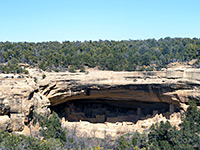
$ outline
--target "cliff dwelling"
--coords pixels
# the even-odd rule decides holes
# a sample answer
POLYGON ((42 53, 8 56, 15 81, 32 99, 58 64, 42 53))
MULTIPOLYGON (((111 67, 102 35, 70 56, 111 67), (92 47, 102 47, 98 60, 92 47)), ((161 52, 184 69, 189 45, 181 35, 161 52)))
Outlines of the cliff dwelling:
POLYGON ((71 100, 67 102, 57 105, 51 107, 51 110, 57 112, 60 117, 64 117, 66 120, 71 121, 88 121, 92 123, 98 123, 109 122, 113 123, 120 122, 131 122, 135 123, 139 120, 142 120, 153 117, 157 114, 162 114, 168 118, 173 112, 178 112, 179 110, 177 106, 173 104, 164 103, 158 102, 141 102, 130 100, 117 100, 97 99, 79 99, 75 100, 71 100))

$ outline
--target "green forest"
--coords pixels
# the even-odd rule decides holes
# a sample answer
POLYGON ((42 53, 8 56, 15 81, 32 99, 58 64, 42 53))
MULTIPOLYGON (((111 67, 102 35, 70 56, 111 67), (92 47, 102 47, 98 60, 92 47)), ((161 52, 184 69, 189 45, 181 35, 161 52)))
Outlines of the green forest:
POLYGON ((15 64, 22 63, 26 63, 32 66, 38 67, 46 71, 72 71, 79 69, 84 72, 84 66, 93 67, 97 67, 101 70, 126 71, 133 71, 137 70, 139 71, 148 70, 146 71, 159 70, 165 67, 172 62, 178 62, 180 63, 189 61, 193 59, 198 59, 193 67, 200 67, 200 39, 196 38, 173 38, 167 37, 157 40, 153 39, 141 40, 134 40, 110 41, 106 40, 92 41, 85 41, 83 42, 79 41, 69 42, 71 41, 57 42, 42 42, 38 43, 28 42, 0 42, 0 64, 4 63, 4 67, 2 64, 0 67, 1 72, 7 73, 14 72, 20 73, 25 71, 19 69, 15 64), (13 64, 15 66, 10 69, 9 64, 13 64), (7 65, 6 67, 5 62, 7 65))
POLYGON ((7 150, 22 150, 20 149, 29 150, 92 150, 114 150, 140 150, 138 149, 147 150, 200 150, 200 111, 194 101, 190 101, 188 109, 182 115, 182 123, 177 127, 172 127, 169 122, 161 122, 158 124, 153 124, 147 133, 138 133, 138 132, 126 134, 120 137, 113 141, 109 136, 103 139, 83 137, 77 137, 73 131, 66 128, 62 130, 60 119, 54 111, 49 117, 43 117, 37 114, 34 115, 34 123, 39 122, 40 127, 40 131, 39 135, 31 136, 17 135, 10 133, 4 131, 0 132, 0 149, 7 150))

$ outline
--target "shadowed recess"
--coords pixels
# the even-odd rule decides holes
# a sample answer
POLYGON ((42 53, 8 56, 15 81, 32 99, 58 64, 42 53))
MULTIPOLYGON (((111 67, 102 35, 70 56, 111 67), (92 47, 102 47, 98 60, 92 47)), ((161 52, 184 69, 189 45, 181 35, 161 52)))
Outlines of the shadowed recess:
POLYGON ((173 112, 177 112, 179 111, 179 107, 173 104, 163 103, 159 102, 142 102, 127 100, 117 100, 97 99, 77 100, 79 99, 75 100, 72 100, 55 106, 51 106, 51 110, 55 111, 60 117, 64 117, 66 120, 71 121, 88 121, 92 123, 96 123, 113 122, 111 123, 120 122, 132 122, 136 123, 138 120, 142 120, 153 117, 157 114, 162 114, 168 118, 173 112))

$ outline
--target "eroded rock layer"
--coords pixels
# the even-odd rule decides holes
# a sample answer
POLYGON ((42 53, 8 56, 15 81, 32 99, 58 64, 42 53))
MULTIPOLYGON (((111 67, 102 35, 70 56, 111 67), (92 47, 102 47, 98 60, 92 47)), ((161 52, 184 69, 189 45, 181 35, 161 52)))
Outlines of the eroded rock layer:
POLYGON ((156 113, 166 115, 170 110, 177 111, 185 108, 185 104, 191 99, 195 100, 198 104, 200 100, 200 69, 186 68, 177 68, 173 69, 168 69, 164 71, 142 72, 117 72, 107 71, 89 70, 85 73, 71 73, 67 72, 63 73, 50 73, 38 71, 35 69, 29 69, 30 75, 24 78, 18 79, 12 79, 0 78, 0 121, 1 119, 0 125, 1 129, 19 131, 23 130, 24 126, 30 124, 33 117, 33 113, 37 113, 43 115, 48 115, 50 113, 49 106, 56 110, 56 108, 61 115, 64 111, 65 118, 74 121, 83 119, 93 122, 98 122, 98 117, 101 122, 108 121, 113 122, 121 117, 121 121, 131 120, 131 117, 124 119, 129 115, 133 115, 132 120, 134 123, 138 119, 147 118, 147 116, 152 116, 156 113), (96 114, 84 111, 84 109, 93 110, 97 103, 97 107, 104 108, 105 110, 96 114), (71 102, 75 106, 74 113, 83 113, 81 119, 81 114, 75 116, 80 118, 69 117, 69 115, 74 115, 72 109, 68 106, 71 102), (89 120, 96 117, 95 121, 89 120), (105 114, 107 110, 109 114, 105 114), (122 110, 122 114, 118 112, 122 110), (63 108, 59 106, 66 106, 63 108), (44 78, 44 74, 47 76, 44 78), (139 113, 141 108, 141 114, 139 113))
POLYGON ((145 102, 163 102, 171 104, 171 103, 175 104, 188 102, 189 98, 195 100, 198 102, 200 98, 200 83, 199 85, 200 77, 199 79, 200 70, 196 69, 186 69, 184 70, 169 70, 157 72, 119 72, 99 71, 95 72, 92 71, 87 74, 80 73, 78 74, 71 74, 67 73, 53 74, 55 73, 50 74, 46 80, 52 81, 48 85, 46 84, 40 87, 43 94, 47 96, 50 100, 52 105, 57 105, 66 102, 70 100, 85 99, 95 99, 120 100, 131 100, 145 102))

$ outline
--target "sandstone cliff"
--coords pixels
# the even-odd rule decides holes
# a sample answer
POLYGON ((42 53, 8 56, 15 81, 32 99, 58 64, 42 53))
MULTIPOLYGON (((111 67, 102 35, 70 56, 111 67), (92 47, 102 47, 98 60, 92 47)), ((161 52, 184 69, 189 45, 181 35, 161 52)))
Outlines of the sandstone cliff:
MULTIPOLYGON (((159 112, 159 102, 161 107, 165 105, 169 105, 169 110, 165 110, 165 114, 169 113, 170 116, 174 111, 184 109, 185 105, 191 99, 196 100, 199 104, 200 98, 200 69, 186 68, 175 68, 173 69, 168 69, 164 71, 142 72, 123 72, 101 71, 90 70, 86 73, 71 73, 67 72, 63 73, 54 73, 40 72, 35 69, 29 69, 30 75, 31 76, 20 79, 7 79, 3 78, 1 79, 0 94, 0 129, 5 130, 22 131, 25 125, 28 125, 32 119, 33 112, 44 115, 48 115, 50 111, 49 107, 53 109, 58 110, 68 102, 76 101, 81 103, 85 101, 89 102, 93 102, 97 101, 104 104, 119 107, 130 109, 136 109, 136 115, 141 115, 140 111, 149 106, 153 109, 152 116, 159 112), (46 78, 41 78, 44 73, 46 78), (133 104, 132 102, 138 102, 133 104)), ((142 115, 139 119, 143 117, 143 119, 148 117, 142 115)))

